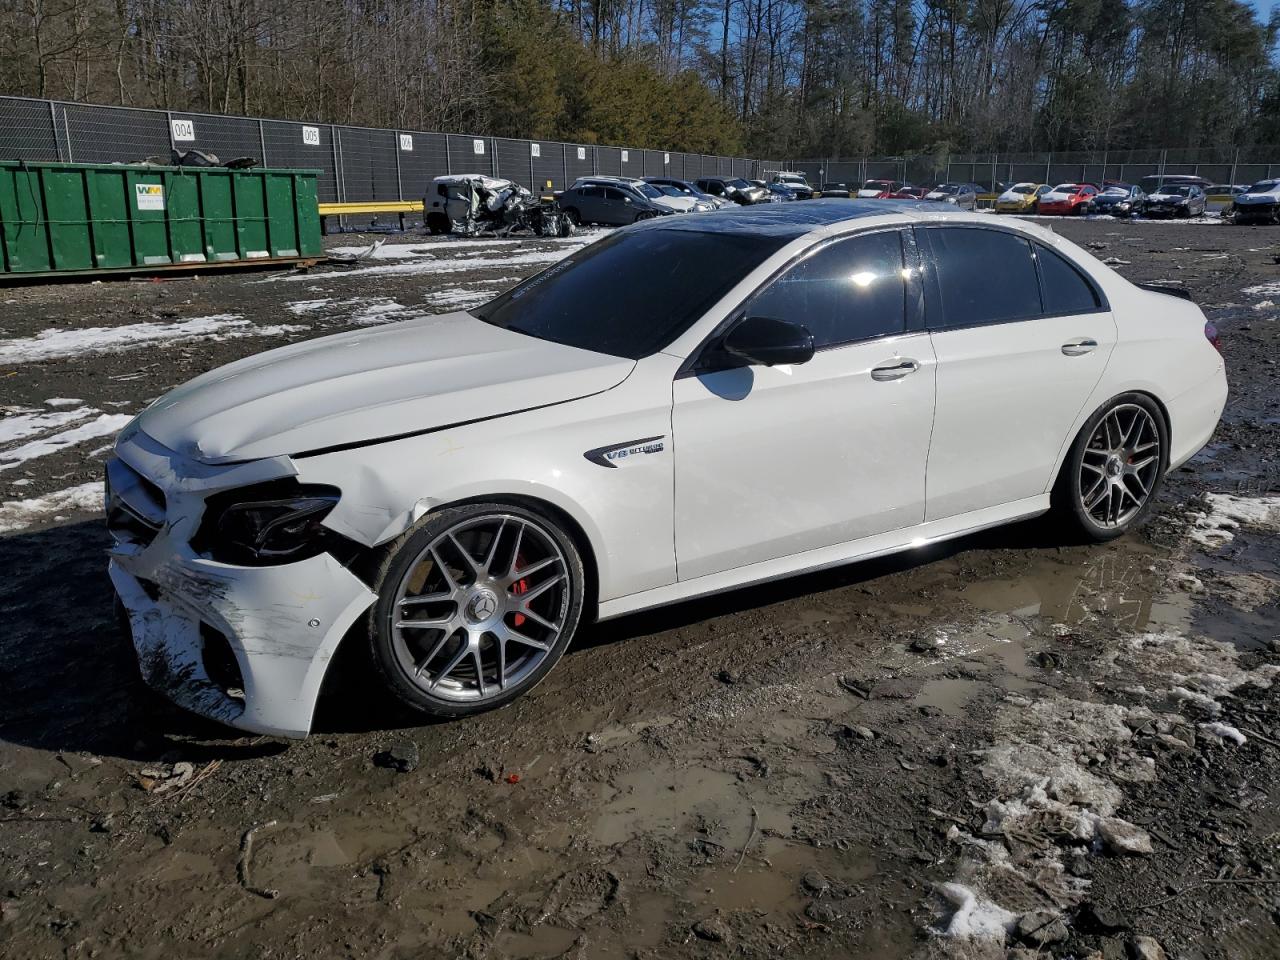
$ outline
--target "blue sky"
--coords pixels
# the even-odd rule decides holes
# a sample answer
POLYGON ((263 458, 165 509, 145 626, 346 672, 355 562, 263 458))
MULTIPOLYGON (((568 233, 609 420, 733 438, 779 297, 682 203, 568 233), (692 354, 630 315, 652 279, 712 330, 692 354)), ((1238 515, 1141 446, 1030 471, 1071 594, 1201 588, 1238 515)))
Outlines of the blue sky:
POLYGON ((1266 22, 1270 16, 1270 12, 1280 1, 1280 0, 1251 0, 1252 5, 1259 10, 1261 19, 1266 22))

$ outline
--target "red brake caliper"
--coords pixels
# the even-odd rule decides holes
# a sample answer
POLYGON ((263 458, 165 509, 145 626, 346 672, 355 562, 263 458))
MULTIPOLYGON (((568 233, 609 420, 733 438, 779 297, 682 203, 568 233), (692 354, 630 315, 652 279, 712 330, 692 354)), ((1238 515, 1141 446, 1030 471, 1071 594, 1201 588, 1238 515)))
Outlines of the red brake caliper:
MULTIPOLYGON (((512 593, 518 596, 529 591, 529 585, 527 579, 521 579, 514 584, 511 589, 512 593)), ((513 616, 513 626, 517 628, 521 627, 526 621, 525 615, 521 613, 515 613, 513 616)), ((525 557, 521 554, 517 554, 516 563, 517 568, 525 566, 525 557)))

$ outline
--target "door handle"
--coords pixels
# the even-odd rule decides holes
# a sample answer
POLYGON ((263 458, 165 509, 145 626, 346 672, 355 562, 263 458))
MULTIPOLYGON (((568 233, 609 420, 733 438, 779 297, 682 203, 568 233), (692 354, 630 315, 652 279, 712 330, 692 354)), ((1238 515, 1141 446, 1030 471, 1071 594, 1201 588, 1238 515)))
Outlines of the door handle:
POLYGON ((1067 356, 1079 356, 1087 354, 1097 348, 1098 344, 1096 340, 1088 338, 1082 338, 1064 343, 1061 348, 1061 352, 1067 356))
POLYGON ((884 382, 898 380, 920 369, 921 364, 913 359, 903 359, 886 363, 872 368, 870 373, 873 380, 884 382))

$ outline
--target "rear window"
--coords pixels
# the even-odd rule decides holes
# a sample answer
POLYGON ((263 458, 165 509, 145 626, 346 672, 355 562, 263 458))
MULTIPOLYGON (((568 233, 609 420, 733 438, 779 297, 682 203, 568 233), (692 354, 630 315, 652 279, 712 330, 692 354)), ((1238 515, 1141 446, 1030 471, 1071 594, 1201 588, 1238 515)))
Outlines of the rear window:
POLYGON ((542 339, 608 355, 638 360, 668 345, 748 273, 792 239, 786 236, 737 235, 680 229, 648 229, 613 233, 527 280, 471 313, 491 324, 542 339))
POLYGON ((931 247, 940 302, 929 310, 931 326, 966 327, 1023 319, 1040 315, 1042 311, 1038 280, 1029 242, 1014 234, 993 230, 969 228, 933 228, 923 231, 931 247))
POLYGON ((1056 316, 1091 312, 1099 308, 1100 302, 1094 288, 1080 273, 1076 268, 1055 252, 1037 244, 1036 253, 1039 262, 1045 315, 1056 316))

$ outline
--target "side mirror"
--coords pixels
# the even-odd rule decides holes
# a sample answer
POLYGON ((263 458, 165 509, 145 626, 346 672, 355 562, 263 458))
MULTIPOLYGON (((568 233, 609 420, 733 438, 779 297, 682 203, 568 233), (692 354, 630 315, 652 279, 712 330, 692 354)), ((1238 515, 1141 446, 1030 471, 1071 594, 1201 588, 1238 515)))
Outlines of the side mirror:
POLYGON ((734 326, 724 339, 720 348, 725 354, 748 365, 772 366, 782 364, 804 364, 814 356, 814 337, 804 325, 782 320, 764 317, 747 317, 734 326))

